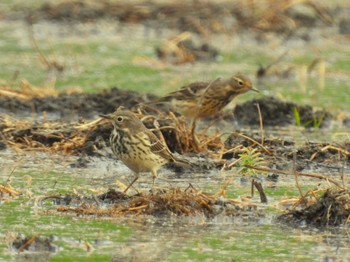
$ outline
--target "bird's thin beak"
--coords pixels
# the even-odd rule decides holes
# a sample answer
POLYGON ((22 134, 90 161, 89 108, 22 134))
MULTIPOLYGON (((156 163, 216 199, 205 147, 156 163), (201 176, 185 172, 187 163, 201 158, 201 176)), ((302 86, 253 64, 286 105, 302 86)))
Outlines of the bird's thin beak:
POLYGON ((251 90, 258 93, 261 92, 259 90, 253 87, 252 86, 251 90))
POLYGON ((108 114, 109 115, 100 114, 99 116, 106 119, 111 120, 112 118, 112 116, 108 114))

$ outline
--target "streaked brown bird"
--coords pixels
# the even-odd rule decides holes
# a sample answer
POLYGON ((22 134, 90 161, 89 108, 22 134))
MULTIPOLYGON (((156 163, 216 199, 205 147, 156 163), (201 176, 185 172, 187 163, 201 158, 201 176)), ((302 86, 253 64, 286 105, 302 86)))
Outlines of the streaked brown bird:
POLYGON ((114 128, 110 136, 110 144, 113 152, 118 159, 119 159, 129 168, 135 173, 135 178, 124 191, 125 192, 136 182, 141 172, 151 172, 153 177, 153 186, 159 168, 168 162, 177 162, 190 166, 187 161, 177 158, 171 153, 166 145, 162 143, 154 133, 145 127, 141 120, 132 112, 119 107, 114 113, 107 115, 100 115, 103 117, 110 120, 113 124, 114 128))
POLYGON ((251 90, 256 92, 260 92, 254 88, 250 79, 240 74, 238 74, 226 79, 218 78, 210 82, 194 82, 157 100, 149 102, 157 104, 157 103, 170 102, 175 109, 183 115, 192 119, 191 134, 193 143, 192 144, 196 151, 200 151, 201 146, 195 134, 196 122, 198 118, 203 118, 217 114, 237 96, 251 90))
POLYGON ((227 79, 218 78, 210 82, 194 82, 157 100, 153 102, 156 103, 169 102, 183 115, 192 118, 202 118, 214 115, 219 112, 237 96, 251 90, 256 92, 260 92, 253 87, 252 83, 248 77, 238 74, 227 79))

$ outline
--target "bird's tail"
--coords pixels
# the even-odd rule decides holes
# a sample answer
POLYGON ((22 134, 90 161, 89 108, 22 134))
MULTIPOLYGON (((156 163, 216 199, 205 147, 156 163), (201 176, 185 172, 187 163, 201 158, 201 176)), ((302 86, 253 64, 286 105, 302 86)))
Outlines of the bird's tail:
POLYGON ((175 164, 181 166, 185 168, 190 168, 194 166, 190 163, 191 162, 183 158, 181 158, 177 156, 172 155, 173 158, 172 159, 175 164))

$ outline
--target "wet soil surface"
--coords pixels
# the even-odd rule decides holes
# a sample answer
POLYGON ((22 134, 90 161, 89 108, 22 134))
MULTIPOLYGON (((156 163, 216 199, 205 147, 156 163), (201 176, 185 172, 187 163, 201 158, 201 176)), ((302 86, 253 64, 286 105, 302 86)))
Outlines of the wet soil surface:
MULTIPOLYGON (((78 159, 69 166, 73 168, 87 168, 92 157, 106 157, 114 159, 109 146, 109 137, 112 130, 111 124, 102 120, 88 120, 96 117, 101 113, 111 113, 120 105, 135 109, 140 101, 149 101, 153 96, 113 88, 100 94, 86 94, 60 95, 53 97, 24 100, 13 98, 1 97, 2 103, 0 105, 3 111, 9 114, 24 115, 28 108, 35 108, 35 113, 40 115, 44 111, 63 116, 69 113, 71 118, 88 118, 76 123, 59 120, 41 121, 10 120, 5 117, 0 119, 1 142, 3 148, 16 146, 24 149, 50 151, 77 155, 78 159)), ((350 143, 335 144, 314 142, 297 143, 292 140, 265 135, 262 141, 261 131, 233 132, 224 140, 214 138, 215 144, 208 143, 199 151, 194 148, 182 146, 183 140, 188 140, 188 126, 181 116, 170 117, 163 113, 146 119, 144 123, 149 128, 155 128, 155 118, 160 127, 173 126, 174 128, 160 129, 171 151, 179 153, 191 160, 192 168, 185 168, 172 164, 165 166, 182 175, 189 172, 204 174, 211 170, 226 170, 236 166, 244 167, 242 162, 238 161, 244 154, 249 156, 251 161, 258 166, 261 160, 268 169, 268 178, 276 182, 279 178, 279 170, 293 170, 297 172, 320 170, 341 175, 348 171, 347 167, 350 162, 350 143)), ((171 189, 130 196, 111 190, 101 195, 91 197, 75 195, 51 196, 57 206, 57 212, 81 215, 116 216, 130 215, 157 216, 201 215, 211 218, 219 215, 249 217, 256 218, 261 213, 252 205, 238 205, 214 195, 207 195, 190 187, 189 192, 178 189, 171 189)), ((258 126, 259 116, 251 113, 259 103, 262 118, 266 120, 264 126, 281 126, 293 124, 293 109, 297 107, 301 121, 306 123, 316 117, 311 106, 299 106, 293 103, 281 101, 271 97, 249 101, 236 107, 234 120, 246 125, 258 126)), ((344 223, 350 213, 343 199, 348 193, 341 191, 327 191, 318 203, 282 216, 279 221, 292 221, 296 224, 304 223, 315 226, 338 225, 344 223), (324 216, 331 208, 335 208, 329 216, 324 216)), ((332 114, 325 112, 323 116, 331 121, 332 114)), ((198 139, 208 139, 209 135, 198 135, 198 139)), ((221 120, 232 122, 231 115, 221 120)), ((261 201, 265 192, 261 188, 261 201)), ((328 180, 325 175, 319 179, 328 180)), ((320 129, 327 125, 319 125, 320 129)))
POLYGON ((41 114, 44 112, 53 113, 59 118, 65 117, 74 119, 75 117, 92 118, 100 114, 106 114, 112 112, 120 105, 128 106, 128 108, 133 107, 140 103, 154 98, 154 95, 143 95, 137 92, 124 90, 114 87, 107 91, 96 94, 77 93, 69 94, 62 93, 56 96, 40 97, 36 97, 29 100, 24 100, 11 97, 0 96, 0 112, 18 114, 32 113, 41 114))
MULTIPOLYGON (((0 150, 13 147, 25 150, 35 150, 79 155, 76 163, 71 164, 71 168, 83 168, 88 166, 91 157, 102 157, 114 158, 109 149, 109 138, 112 128, 111 124, 101 121, 93 122, 99 115, 113 112, 119 105, 134 110, 141 103, 155 99, 156 96, 115 88, 95 94, 76 93, 28 99, 0 96, 0 133, 0 150), (29 116, 41 116, 33 120, 25 120, 29 116)), ((27 15, 27 23, 33 23, 40 19, 64 21, 89 21, 101 18, 109 18, 129 23, 142 23, 147 27, 160 27, 175 28, 181 31, 192 31, 206 37, 209 33, 234 33, 248 28, 254 31, 258 40, 264 41, 264 32, 270 31, 285 34, 286 38, 297 37, 307 41, 311 36, 301 28, 326 27, 338 23, 340 34, 350 34, 345 19, 332 20, 342 11, 338 10, 328 10, 317 4, 311 5, 312 14, 306 14, 292 8, 274 8, 276 15, 267 13, 252 17, 253 12, 246 12, 251 6, 228 3, 204 3, 196 2, 176 4, 156 4, 140 3, 136 9, 134 4, 101 2, 65 1, 61 3, 46 4, 27 15), (199 14, 205 14, 202 18, 199 14)), ((260 131, 236 131, 225 139, 209 137, 209 135, 198 135, 199 141, 210 140, 199 151, 194 148, 188 133, 188 126, 178 113, 174 112, 178 119, 150 111, 161 127, 175 127, 160 130, 170 150, 190 158, 194 165, 188 172, 206 173, 211 170, 226 170, 236 166, 245 167, 238 161, 244 153, 250 155, 252 162, 259 163, 256 153, 270 169, 267 180, 278 181, 279 177, 278 170, 292 169, 296 172, 314 170, 330 171, 342 176, 350 162, 350 142, 345 142, 337 144, 313 142, 297 143, 291 139, 278 138, 266 135, 263 139, 260 131), (249 148, 249 152, 245 151, 244 147, 249 148)), ((57 206, 56 212, 71 213, 78 215, 111 216, 140 215, 157 217, 201 214, 208 218, 220 215, 231 216, 261 216, 255 205, 242 205, 197 191, 193 187, 188 190, 170 189, 131 196, 112 190, 92 197, 75 195, 49 196, 45 200, 52 199, 57 206)), ((327 128, 335 118, 330 112, 277 99, 273 97, 265 97, 237 105, 232 114, 225 116, 222 121, 238 123, 240 128, 252 127, 256 130, 262 118, 264 128, 296 125, 307 127, 327 128), (260 116, 257 108, 259 104, 260 116)), ((342 189, 328 191, 314 204, 293 211, 280 217, 280 221, 312 225, 319 227, 344 224, 349 216, 349 191, 342 189)), ((28 250, 48 252, 55 252, 50 239, 37 236, 28 237, 20 236, 13 243, 13 247, 19 251, 28 250)), ((210 50, 210 57, 216 58, 218 51, 209 49, 205 44, 194 49, 199 52, 210 50)), ((154 119, 147 119, 144 124, 150 129, 155 127, 154 119)), ((166 166, 182 174, 186 170, 177 166, 166 166)), ((344 127, 349 127, 349 118, 343 120, 344 127)), ((164 106, 162 112, 174 110, 164 106)), ((164 55, 160 50, 158 54, 161 59, 164 55)), ((206 125, 209 121, 203 120, 202 125, 206 125)))
MULTIPOLYGON (((84 94, 76 93, 71 95, 63 94, 56 96, 23 100, 11 97, 0 97, 0 110, 7 115, 25 116, 29 110, 39 116, 46 112, 55 115, 56 120, 27 122, 20 120, 16 121, 0 119, 0 130, 3 134, 0 139, 0 149, 6 149, 7 139, 24 147, 42 149, 48 147, 55 151, 80 155, 81 159, 76 164, 77 168, 85 165, 87 156, 106 156, 113 157, 106 150, 109 146, 109 137, 112 130, 112 124, 105 122, 96 122, 89 126, 89 122, 100 114, 112 113, 119 105, 128 108, 135 108, 140 103, 154 99, 153 95, 143 95, 136 92, 114 88, 109 91, 95 94, 84 94), (72 119, 80 119, 80 122, 72 121, 72 119), (85 129, 78 126, 86 124, 85 129)), ((343 162, 350 163, 350 144, 332 145, 328 143, 306 142, 302 145, 297 145, 294 140, 265 136, 261 142, 261 133, 256 131, 242 132, 238 131, 234 132, 224 141, 215 138, 213 144, 208 143, 202 153, 186 144, 192 144, 188 134, 189 126, 175 111, 179 118, 172 118, 163 114, 144 120, 145 125, 149 128, 155 128, 154 118, 161 127, 173 126, 174 128, 160 129, 170 150, 182 154, 186 154, 195 158, 201 156, 206 160, 208 151, 218 151, 220 144, 227 150, 239 145, 246 147, 256 147, 261 154, 274 165, 282 169, 294 162, 296 170, 313 169, 319 165, 340 170, 343 162), (265 146, 258 146, 258 141, 265 146)), ((332 119, 332 114, 325 111, 315 111, 311 106, 302 106, 289 102, 282 101, 272 97, 259 98, 236 106, 234 113, 225 117, 220 121, 231 123, 235 121, 239 123, 239 127, 259 127, 259 116, 256 105, 259 104, 264 127, 284 126, 295 124, 295 114, 293 110, 297 108, 301 123, 307 127, 317 125, 314 121, 318 121, 318 128, 328 127, 332 119)), ((205 172, 213 168, 222 168, 225 160, 237 159, 243 151, 239 150, 228 153, 223 153, 222 157, 213 161, 203 161, 198 158, 196 171, 205 172)), ((163 106, 161 110, 165 112, 171 110, 163 106)), ((173 170, 184 171, 180 168, 173 166, 173 170)), ((203 120, 202 125, 209 123, 203 120)))
MULTIPOLYGON (((68 94, 63 93, 56 96, 38 97, 27 100, 20 99, 13 97, 0 96, 0 111, 4 113, 11 114, 24 115, 30 112, 40 115, 44 113, 52 113, 59 118, 73 119, 77 117, 81 117, 87 119, 95 118, 100 114, 105 114, 113 112, 117 107, 122 106, 131 109, 145 102, 154 100, 156 96, 149 94, 143 94, 114 87, 101 93, 91 94, 78 93, 68 94)), ((300 125, 307 127, 328 127, 330 120, 334 119, 331 113, 324 110, 315 110, 310 106, 305 106, 286 101, 283 101, 273 97, 258 98, 236 106, 232 114, 223 118, 228 121, 236 121, 242 126, 259 126, 260 123, 257 105, 259 105, 264 126, 283 126, 296 124, 295 110, 297 110, 300 120, 300 125)), ((162 111, 170 111, 169 107, 163 105, 162 111)), ((345 127, 349 118, 343 120, 345 127)))
POLYGON ((297 105, 297 104, 291 102, 279 100, 273 97, 265 97, 260 99, 255 99, 241 105, 237 105, 234 111, 234 119, 236 119, 240 125, 248 125, 259 126, 260 122, 257 106, 258 104, 259 106, 264 126, 283 126, 296 124, 296 114, 300 116, 300 121, 299 125, 306 127, 328 127, 333 117, 331 113, 324 110, 315 110, 310 106, 297 105))

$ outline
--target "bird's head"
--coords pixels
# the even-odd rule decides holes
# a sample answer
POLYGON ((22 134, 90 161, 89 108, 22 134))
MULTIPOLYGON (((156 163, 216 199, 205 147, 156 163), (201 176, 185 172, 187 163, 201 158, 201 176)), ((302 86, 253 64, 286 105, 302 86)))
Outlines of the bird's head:
POLYGON ((233 90, 232 90, 236 95, 241 94, 242 94, 251 90, 256 92, 260 92, 258 90, 254 88, 250 79, 242 75, 236 75, 230 78, 230 85, 233 90))
POLYGON ((132 112, 123 108, 124 107, 119 107, 115 112, 107 115, 102 115, 100 116, 104 118, 110 120, 114 127, 116 129, 129 132, 139 131, 143 126, 143 124, 139 118, 132 112))

